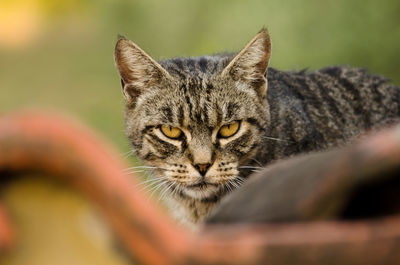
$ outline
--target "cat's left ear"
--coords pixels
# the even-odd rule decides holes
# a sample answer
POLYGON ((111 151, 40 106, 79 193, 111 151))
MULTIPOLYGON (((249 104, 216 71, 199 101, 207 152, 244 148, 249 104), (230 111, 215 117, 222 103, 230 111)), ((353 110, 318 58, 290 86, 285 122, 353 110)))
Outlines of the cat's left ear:
POLYGON ((267 89, 266 73, 271 52, 271 45, 269 33, 266 29, 262 29, 232 60, 222 72, 222 75, 228 75, 236 81, 248 84, 253 88, 254 88, 260 97, 265 97, 267 89))

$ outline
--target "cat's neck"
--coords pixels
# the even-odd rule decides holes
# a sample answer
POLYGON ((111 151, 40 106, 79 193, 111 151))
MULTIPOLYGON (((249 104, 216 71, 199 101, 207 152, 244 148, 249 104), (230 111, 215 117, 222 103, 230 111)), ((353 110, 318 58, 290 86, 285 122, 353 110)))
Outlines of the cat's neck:
POLYGON ((187 227, 191 228, 195 228, 197 224, 202 222, 209 214, 212 209, 219 201, 222 196, 220 196, 213 198, 204 200, 173 194, 175 195, 170 194, 166 196, 165 202, 167 206, 170 210, 174 218, 181 224, 187 227))

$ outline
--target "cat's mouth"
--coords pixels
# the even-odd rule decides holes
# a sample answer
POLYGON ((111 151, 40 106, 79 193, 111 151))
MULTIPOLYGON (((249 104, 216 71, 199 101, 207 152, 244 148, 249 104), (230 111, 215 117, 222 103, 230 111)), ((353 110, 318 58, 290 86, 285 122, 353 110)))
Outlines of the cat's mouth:
POLYGON ((207 182, 204 180, 201 181, 187 186, 189 188, 198 189, 202 189, 206 188, 210 186, 214 186, 214 187, 218 186, 217 184, 213 183, 207 182))
POLYGON ((183 187, 182 192, 186 195, 195 199, 205 199, 213 197, 215 197, 218 192, 219 192, 220 188, 218 184, 208 182, 204 180, 199 181, 192 184, 187 184, 183 187))

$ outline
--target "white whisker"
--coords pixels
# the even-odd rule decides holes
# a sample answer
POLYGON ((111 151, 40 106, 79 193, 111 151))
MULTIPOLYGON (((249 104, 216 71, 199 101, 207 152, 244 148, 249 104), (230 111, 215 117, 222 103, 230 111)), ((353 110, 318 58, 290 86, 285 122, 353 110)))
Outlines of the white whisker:
POLYGON ((128 171, 134 169, 164 169, 164 168, 152 166, 147 166, 141 165, 143 166, 135 166, 124 169, 123 171, 128 171))
POLYGON ((132 170, 134 171, 125 172, 129 174, 139 173, 148 172, 145 170, 132 170))
POLYGON ((148 191, 151 192, 150 197, 152 197, 155 192, 160 188, 167 183, 168 183, 168 181, 164 179, 163 180, 163 181, 154 186, 151 190, 148 191))
POLYGON ((242 166, 238 168, 251 169, 259 169, 263 167, 251 166, 242 166))
POLYGON ((293 143, 293 141, 286 140, 272 137, 266 136, 261 136, 265 139, 284 142, 290 143, 293 143))
POLYGON ((243 185, 243 184, 245 180, 241 177, 237 177, 235 180, 239 185, 243 185))
POLYGON ((232 183, 232 184, 236 189, 240 188, 240 185, 233 179, 231 183, 232 183))
POLYGON ((263 166, 259 161, 254 158, 250 159, 257 163, 260 167, 264 167, 263 166))
POLYGON ((178 192, 182 190, 181 189, 180 184, 176 184, 178 185, 174 185, 173 188, 172 196, 178 195, 177 194, 178 192))
POLYGON ((229 184, 231 188, 231 192, 235 190, 235 187, 231 181, 230 180, 229 184))
POLYGON ((131 150, 127 152, 120 154, 124 157, 122 158, 127 158, 128 156, 133 154, 133 150, 131 150))
POLYGON ((141 186, 145 186, 141 189, 143 190, 151 187, 154 185, 159 183, 163 181, 163 179, 151 179, 149 180, 148 180, 144 182, 142 182, 137 185, 138 187, 141 186))
POLYGON ((144 187, 143 187, 139 190, 144 191, 145 191, 150 193, 154 188, 157 189, 158 189, 157 186, 161 184, 162 187, 163 183, 159 182, 160 183, 153 183, 149 185, 147 185, 144 187))
POLYGON ((173 185, 173 182, 172 182, 167 186, 166 187, 161 193, 159 197, 158 201, 161 201, 173 185))
POLYGON ((239 187, 234 181, 230 181, 230 183, 234 188, 238 188, 239 187))
POLYGON ((229 181, 225 183, 225 187, 227 188, 228 192, 231 192, 232 190, 232 188, 229 181))
POLYGON ((139 183, 139 184, 143 185, 141 184, 145 184, 151 182, 158 182, 164 180, 161 178, 156 178, 153 177, 149 178, 139 183))

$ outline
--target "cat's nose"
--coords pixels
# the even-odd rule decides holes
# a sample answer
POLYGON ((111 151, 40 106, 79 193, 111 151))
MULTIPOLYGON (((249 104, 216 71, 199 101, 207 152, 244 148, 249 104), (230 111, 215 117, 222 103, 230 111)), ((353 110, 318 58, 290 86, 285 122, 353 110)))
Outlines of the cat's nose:
POLYGON ((209 168, 210 168, 211 164, 207 163, 208 164, 195 164, 194 166, 198 171, 201 175, 202 176, 204 177, 209 168))

